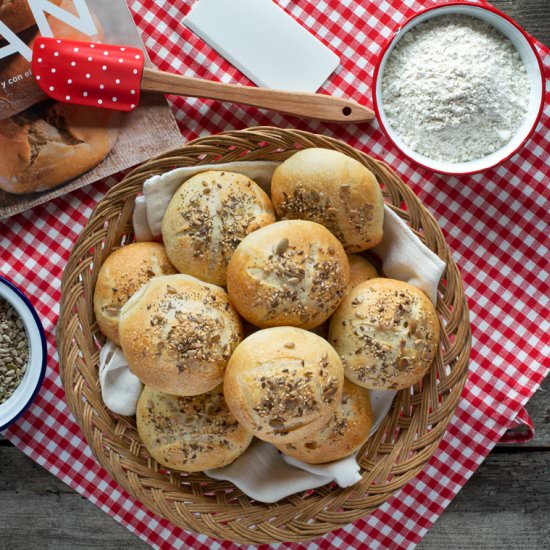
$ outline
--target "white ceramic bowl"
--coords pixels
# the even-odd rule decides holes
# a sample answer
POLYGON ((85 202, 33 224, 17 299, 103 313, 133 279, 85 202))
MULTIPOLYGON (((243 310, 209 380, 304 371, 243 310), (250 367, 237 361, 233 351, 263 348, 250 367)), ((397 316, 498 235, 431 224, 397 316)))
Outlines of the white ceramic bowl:
POLYGON ((36 311, 24 294, 8 280, 0 276, 0 296, 12 305, 21 318, 25 327, 29 343, 29 359, 25 373, 21 382, 14 392, 4 403, 0 404, 0 432, 15 421, 25 411, 35 398, 41 386, 45 373, 47 361, 46 342, 44 330, 36 311))
POLYGON ((490 6, 460 2, 436 6, 420 12, 411 18, 391 36, 383 48, 375 66, 373 98, 377 117, 383 131, 404 154, 419 164, 439 173, 456 174, 469 174, 479 172, 494 167, 512 156, 529 138, 534 131, 541 115, 544 102, 544 83, 542 62, 533 43, 524 31, 508 16, 490 6), (525 66, 531 87, 528 111, 526 117, 515 135, 505 146, 488 156, 467 162, 455 163, 434 160, 415 151, 405 144, 391 126, 385 114, 382 93, 382 80, 386 63, 394 48, 406 33, 419 24, 433 18, 451 14, 468 15, 479 19, 491 25, 509 39, 518 52, 525 66))

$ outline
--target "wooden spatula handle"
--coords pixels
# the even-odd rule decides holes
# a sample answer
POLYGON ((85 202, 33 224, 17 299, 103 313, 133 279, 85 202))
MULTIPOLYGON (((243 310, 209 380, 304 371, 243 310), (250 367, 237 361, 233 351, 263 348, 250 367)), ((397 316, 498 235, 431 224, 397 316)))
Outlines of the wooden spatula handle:
POLYGON ((167 73, 152 69, 144 68, 141 86, 142 90, 233 102, 268 109, 282 113, 331 122, 363 122, 372 120, 374 113, 369 109, 355 102, 326 95, 300 92, 291 92, 261 88, 234 85, 167 73))

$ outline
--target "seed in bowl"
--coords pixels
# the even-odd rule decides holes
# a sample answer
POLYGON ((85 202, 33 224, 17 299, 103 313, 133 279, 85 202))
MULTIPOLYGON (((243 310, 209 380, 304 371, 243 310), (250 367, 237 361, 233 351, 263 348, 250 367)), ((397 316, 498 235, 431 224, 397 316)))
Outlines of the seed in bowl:
POLYGON ((433 160, 457 163, 475 160, 488 156, 507 144, 516 133, 526 116, 530 97, 530 84, 525 67, 518 53, 510 41, 492 26, 473 17, 462 15, 445 15, 436 17, 418 25, 406 33, 390 54, 382 78, 383 110, 391 127, 411 149, 433 160))
POLYGON ((22 379, 26 369, 28 361, 28 340, 25 328, 21 319, 13 307, 5 300, 0 297, 0 404, 4 403, 14 392, 20 383, 22 379))

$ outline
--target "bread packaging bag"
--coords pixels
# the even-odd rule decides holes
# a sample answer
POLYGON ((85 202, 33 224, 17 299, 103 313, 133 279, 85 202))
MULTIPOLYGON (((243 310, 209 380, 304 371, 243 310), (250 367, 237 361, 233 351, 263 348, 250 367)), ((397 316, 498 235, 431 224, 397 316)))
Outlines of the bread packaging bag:
POLYGON ((124 0, 85 0, 12 0, 0 3, 0 92, 0 219, 9 216, 77 188, 120 171, 176 146, 182 141, 177 126, 163 97, 143 96, 138 110, 128 113, 56 102, 46 97, 35 82, 31 70, 32 48, 35 39, 41 35, 74 40, 129 45, 143 48, 139 36, 124 0))

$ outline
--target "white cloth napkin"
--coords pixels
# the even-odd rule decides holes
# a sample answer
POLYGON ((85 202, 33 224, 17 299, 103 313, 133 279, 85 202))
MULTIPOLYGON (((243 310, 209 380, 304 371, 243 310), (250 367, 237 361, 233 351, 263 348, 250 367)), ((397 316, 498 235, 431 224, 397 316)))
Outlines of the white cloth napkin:
POLYGON ((100 351, 99 362, 99 377, 102 395, 103 400, 108 409, 115 413, 127 416, 131 416, 135 415, 137 402, 142 389, 142 382, 128 369, 128 364, 122 350, 111 341, 107 340, 100 351))
POLYGON ((151 232, 147 218, 147 210, 145 196, 141 195, 136 198, 134 205, 133 218, 133 224, 136 240, 139 242, 150 242, 156 238, 151 232))
MULTIPOLYGON (((303 490, 312 489, 334 481, 341 487, 348 487, 361 480, 360 467, 356 459, 356 454, 328 464, 311 465, 281 453, 271 444, 255 439, 246 452, 230 465, 225 467, 206 471, 206 475, 215 479, 230 481, 250 497, 262 502, 275 502, 287 496, 303 490)), ((378 391, 370 390, 370 396, 374 421, 369 435, 373 435, 389 411, 396 393, 395 391, 378 391)))
MULTIPOLYGON (((275 502, 287 496, 303 490, 312 489, 335 480, 342 488, 352 485, 361 479, 360 468, 354 455, 329 464, 319 465, 310 465, 280 453, 270 444, 255 440, 248 450, 229 466, 204 472, 211 478, 231 481, 250 497, 262 502, 275 502)), ((385 276, 411 283, 424 291, 435 304, 438 284, 446 264, 423 244, 400 218, 389 207, 385 205, 384 232, 383 241, 373 250, 381 259, 385 276)), ((263 161, 240 162, 179 168, 148 179, 144 184, 142 197, 138 197, 133 219, 136 240, 149 240, 160 236, 162 218, 171 198, 179 186, 191 176, 210 169, 225 170, 241 173, 256 181, 268 194, 272 173, 279 163, 263 161)), ((396 391, 371 391, 374 420, 371 435, 376 431, 391 407, 396 391)), ((126 400, 115 405, 118 410, 134 410, 138 396, 130 392, 117 392, 105 386, 115 380, 122 381, 119 371, 117 378, 100 377, 103 393, 113 400, 126 400)), ((117 369, 121 368, 117 361, 117 369)))
POLYGON ((385 276, 407 282, 421 289, 431 300, 435 304, 437 300, 437 289, 439 281, 447 265, 439 257, 423 244, 398 215, 385 204, 383 231, 383 238, 380 244, 372 249, 382 261, 385 276))

